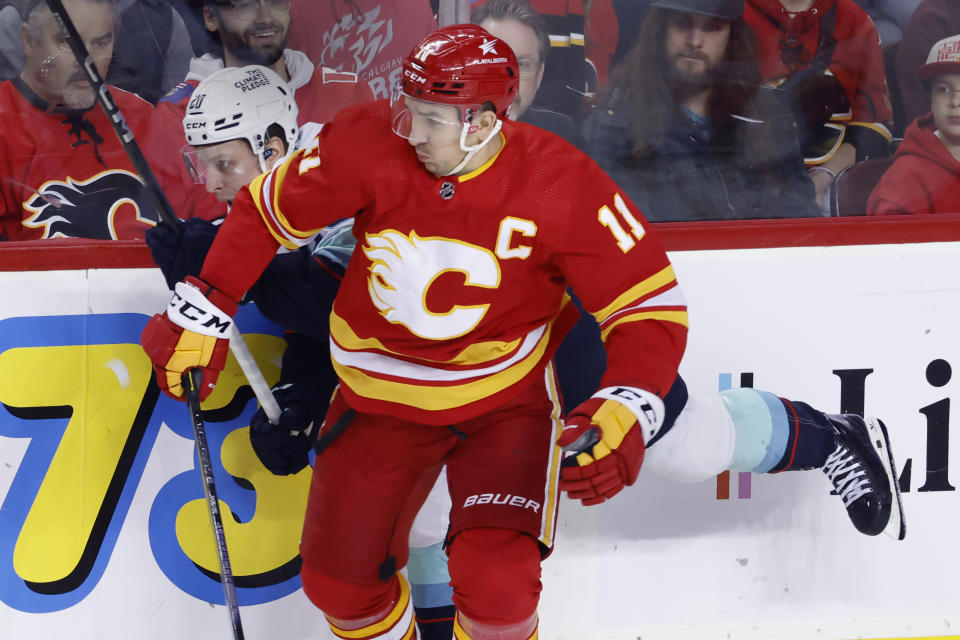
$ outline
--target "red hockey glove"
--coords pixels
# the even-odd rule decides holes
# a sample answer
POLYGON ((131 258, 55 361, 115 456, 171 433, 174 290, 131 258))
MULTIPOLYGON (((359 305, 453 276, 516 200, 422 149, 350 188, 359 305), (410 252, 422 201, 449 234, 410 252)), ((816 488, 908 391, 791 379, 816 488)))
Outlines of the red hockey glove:
POLYGON ((623 487, 632 485, 636 479, 644 457, 645 445, 660 429, 664 416, 664 402, 653 393, 634 387, 617 386, 601 389, 571 412, 557 444, 568 453, 561 466, 559 489, 567 492, 570 498, 579 499, 587 506, 601 503, 619 492, 623 487))
POLYGON ((229 343, 229 334, 238 305, 223 293, 201 280, 192 276, 176 284, 173 297, 166 311, 152 317, 141 334, 141 344, 153 363, 159 387, 168 395, 178 399, 183 397, 181 378, 184 371, 193 368, 201 368, 203 374, 199 392, 200 401, 205 399, 212 390, 220 371, 225 366, 229 343))

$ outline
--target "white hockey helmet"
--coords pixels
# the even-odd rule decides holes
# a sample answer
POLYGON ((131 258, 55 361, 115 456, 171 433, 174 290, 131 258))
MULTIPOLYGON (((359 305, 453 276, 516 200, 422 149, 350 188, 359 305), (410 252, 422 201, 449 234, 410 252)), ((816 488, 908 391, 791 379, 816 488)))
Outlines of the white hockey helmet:
POLYGON ((262 153, 266 142, 266 131, 273 123, 282 127, 289 151, 295 145, 298 131, 298 109, 291 89, 273 70, 259 65, 225 68, 210 75, 200 82, 190 98, 183 121, 184 132, 188 143, 194 147, 219 143, 237 139, 246 139, 260 162, 261 169, 265 170, 262 153))

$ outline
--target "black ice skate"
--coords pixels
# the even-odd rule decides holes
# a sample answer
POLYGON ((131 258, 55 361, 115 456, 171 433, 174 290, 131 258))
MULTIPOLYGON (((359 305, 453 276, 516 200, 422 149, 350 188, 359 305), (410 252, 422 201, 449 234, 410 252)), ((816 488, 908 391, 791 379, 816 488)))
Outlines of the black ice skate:
POLYGON ((890 447, 887 431, 881 420, 874 418, 862 418, 855 414, 827 415, 836 430, 837 445, 824 464, 823 471, 834 485, 836 492, 840 495, 852 522, 859 531, 867 535, 876 535, 883 532, 897 540, 902 540, 905 535, 905 526, 895 464, 890 447))

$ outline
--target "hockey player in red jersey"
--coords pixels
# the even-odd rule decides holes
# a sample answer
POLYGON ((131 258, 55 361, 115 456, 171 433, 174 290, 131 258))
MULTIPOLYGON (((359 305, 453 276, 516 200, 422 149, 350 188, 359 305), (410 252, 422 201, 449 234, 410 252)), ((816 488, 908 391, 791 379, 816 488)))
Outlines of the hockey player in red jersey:
MULTIPOLYGON (((422 42, 405 62, 403 92, 394 100, 348 109, 322 131, 318 144, 256 180, 236 200, 199 277, 177 285, 177 304, 150 322, 142 337, 164 390, 178 397, 180 372, 195 365, 204 368, 206 394, 225 353, 226 341, 210 328, 229 323, 237 302, 281 246, 296 247, 309 241, 319 228, 341 217, 356 216, 357 247, 331 314, 331 353, 341 384, 324 424, 340 432, 315 467, 301 549, 305 592, 325 613, 336 634, 353 637, 410 638, 413 632, 408 587, 397 571, 407 562, 406 530, 442 464, 446 464, 453 505, 448 538, 451 576, 458 613, 455 632, 464 638, 535 638, 541 561, 553 544, 561 451, 554 445, 562 426, 551 356, 576 314, 565 293, 569 283, 602 321, 611 354, 603 386, 629 406, 656 405, 673 383, 686 340, 686 312, 666 255, 640 214, 593 162, 557 137, 505 119, 517 88, 517 62, 508 47, 476 26, 444 28, 422 42), (181 314, 187 300, 195 313, 181 314)), ((656 424, 641 416, 627 423, 631 474, 656 424)))
MULTIPOLYGON (((105 239, 140 239, 160 218, 145 187, 114 132, 105 112, 97 105, 95 92, 65 41, 59 22, 42 0, 33 0, 27 8, 22 33, 26 64, 18 78, 0 83, 0 108, 5 124, 0 148, 0 235, 5 241, 65 237, 105 239)), ((169 132, 153 121, 154 107, 132 94, 113 88, 110 92, 179 217, 217 215, 217 203, 199 188, 193 188, 169 132)), ((65 0, 64 4, 102 77, 106 75, 113 50, 115 23, 114 5, 106 0, 65 0)))
POLYGON ((899 502, 892 497, 892 466, 882 425, 851 416, 829 417, 806 406, 750 389, 721 398, 689 400, 675 371, 686 340, 686 308, 666 256, 642 217, 597 166, 559 139, 529 126, 504 120, 517 88, 516 60, 503 43, 477 27, 462 25, 441 30, 420 44, 405 62, 402 90, 389 108, 383 102, 347 110, 324 130, 315 148, 301 152, 242 191, 199 276, 179 284, 167 313, 153 317, 141 338, 167 394, 180 397, 179 377, 186 368, 202 367, 207 394, 223 364, 225 335, 237 303, 279 246, 300 247, 333 218, 354 215, 357 244, 330 317, 331 356, 341 383, 324 424, 326 447, 316 461, 302 541, 304 589, 340 637, 404 639, 413 635, 408 586, 396 571, 407 562, 406 531, 441 463, 446 465, 453 504, 447 541, 457 614, 455 638, 536 638, 540 561, 552 548, 558 488, 587 504, 601 503, 635 481, 642 462, 672 480, 697 480, 726 468, 764 471, 824 466, 859 529, 876 534, 891 524, 902 534, 899 502), (564 290, 570 284, 596 319, 609 357, 599 389, 567 416, 564 430, 551 355, 574 315, 564 290), (884 441, 877 454, 867 438, 876 435, 884 441), (554 440, 577 455, 562 459, 554 440))

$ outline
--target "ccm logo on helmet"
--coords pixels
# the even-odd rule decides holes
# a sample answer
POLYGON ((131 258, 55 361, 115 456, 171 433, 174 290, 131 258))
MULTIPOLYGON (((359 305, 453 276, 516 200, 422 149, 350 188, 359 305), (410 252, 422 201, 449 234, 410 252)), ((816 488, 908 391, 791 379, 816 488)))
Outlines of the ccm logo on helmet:
POLYGON ((464 503, 463 508, 484 504, 505 505, 526 509, 529 508, 538 513, 541 506, 539 502, 520 496, 510 494, 492 493, 483 493, 469 496, 464 503))
POLYGON ((422 84, 426 83, 427 79, 423 76, 410 69, 404 69, 404 75, 409 78, 413 81, 422 84))

